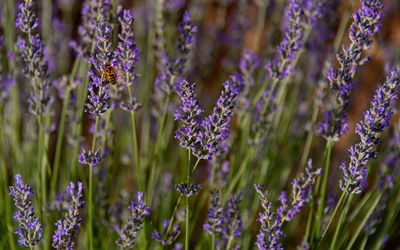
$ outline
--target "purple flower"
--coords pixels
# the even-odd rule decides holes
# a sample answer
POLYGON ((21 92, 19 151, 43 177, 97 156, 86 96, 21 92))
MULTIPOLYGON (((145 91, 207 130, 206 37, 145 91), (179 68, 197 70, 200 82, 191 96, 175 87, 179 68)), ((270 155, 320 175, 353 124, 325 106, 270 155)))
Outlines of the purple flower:
MULTIPOLYGON (((123 72, 119 78, 119 83, 126 88, 130 88, 134 82, 137 76, 135 66, 139 58, 140 54, 136 45, 134 33, 133 28, 133 24, 134 20, 133 16, 129 10, 124 10, 123 15, 118 18, 118 20, 121 26, 121 32, 118 36, 120 40, 116 49, 115 54, 118 59, 120 67, 123 72)), ((121 108, 126 111, 136 111, 141 108, 141 104, 136 102, 136 98, 131 94, 132 98, 127 102, 121 102, 120 105, 121 108)))
POLYGON ((344 179, 340 181, 340 188, 345 192, 357 194, 361 192, 363 188, 367 186, 367 180, 366 176, 367 170, 366 165, 370 159, 375 159, 377 156, 376 146, 381 142, 379 134, 383 131, 384 128, 389 126, 389 122, 392 115, 392 107, 394 100, 397 96, 397 90, 399 83, 398 67, 394 67, 386 79, 385 83, 377 89, 376 93, 372 101, 372 107, 364 113, 364 120, 358 123, 356 127, 356 132, 360 137, 361 141, 349 148, 350 156, 350 161, 348 166, 346 162, 341 165, 341 168, 344 174, 344 179))
POLYGON ((203 230, 208 232, 212 235, 216 235, 220 233, 222 231, 223 215, 223 209, 219 196, 219 191, 217 190, 214 192, 210 191, 211 198, 212 196, 210 203, 211 205, 207 213, 208 217, 206 222, 203 225, 203 230))
POLYGON ((199 133, 197 148, 193 150, 193 153, 196 157, 206 159, 212 159, 217 150, 220 143, 228 137, 230 131, 229 124, 232 117, 236 99, 243 89, 243 77, 239 74, 230 75, 230 79, 223 83, 223 89, 215 107, 212 114, 205 118, 202 122, 203 133, 199 133))
POLYGON ((81 182, 77 182, 76 186, 77 188, 75 191, 75 184, 71 182, 69 186, 68 186, 64 197, 67 201, 68 206, 67 211, 64 220, 58 220, 55 224, 57 228, 54 233, 52 246, 58 249, 65 248, 69 250, 74 250, 74 245, 75 233, 80 229, 80 225, 82 221, 80 217, 80 211, 84 206, 85 204, 83 196, 83 191, 84 187, 81 182))
POLYGON ((137 201, 133 200, 129 206, 130 214, 127 222, 121 230, 118 230, 119 238, 115 243, 122 249, 133 248, 134 244, 134 240, 136 239, 138 233, 142 228, 143 220, 146 215, 150 215, 150 207, 146 205, 143 201, 143 193, 138 191, 137 196, 137 201))
POLYGON ((198 193, 198 191, 201 187, 202 186, 201 184, 197 185, 190 184, 190 186, 189 187, 187 183, 183 183, 179 184, 175 184, 177 185, 175 186, 178 192, 188 197, 189 197, 198 193))
POLYGON ((152 234, 151 239, 153 239, 160 242, 163 245, 172 245, 172 244, 178 236, 180 232, 178 224, 177 226, 176 224, 173 228, 172 232, 167 232, 168 228, 170 225, 170 220, 164 219, 163 222, 163 230, 160 234, 156 229, 152 234))
POLYGON ((96 165, 100 162, 103 157, 103 156, 100 151, 100 149, 97 149, 95 152, 87 151, 82 147, 82 153, 78 155, 78 157, 79 163, 88 165, 93 164, 91 165, 96 165))
POLYGON ((190 150, 194 150, 198 144, 197 138, 201 132, 200 128, 201 122, 201 114, 203 111, 200 106, 196 96, 196 83, 190 84, 185 80, 180 83, 177 93, 183 105, 178 107, 174 115, 176 120, 181 120, 184 126, 177 128, 175 137, 180 140, 180 146, 190 150))
POLYGON ((319 127, 318 132, 323 136, 331 139, 338 140, 341 136, 347 132, 348 126, 348 119, 344 110, 348 105, 351 93, 354 87, 353 79, 356 71, 361 66, 370 59, 362 56, 363 51, 368 50, 372 44, 371 36, 380 31, 380 21, 383 16, 382 12, 383 6, 380 0, 361 0, 362 5, 360 9, 356 10, 353 16, 354 20, 349 31, 349 37, 352 44, 343 47, 342 52, 337 54, 337 59, 340 65, 335 71, 332 66, 327 72, 326 76, 332 90, 336 92, 335 107, 325 112, 323 121, 319 123, 319 127))
POLYGON ((68 44, 74 49, 77 54, 77 56, 89 60, 93 52, 92 49, 96 41, 96 28, 98 24, 103 22, 109 19, 109 0, 86 0, 83 4, 81 15, 82 17, 82 25, 78 26, 78 30, 80 45, 76 41, 72 41, 68 44))
POLYGON ((257 240, 256 244, 259 249, 282 249, 281 245, 278 241, 285 235, 281 230, 284 222, 292 220, 296 214, 300 212, 300 208, 304 206, 306 202, 308 202, 312 195, 312 186, 314 183, 317 176, 322 174, 322 169, 317 169, 312 166, 311 158, 308 163, 308 168, 306 168, 305 173, 302 173, 299 179, 294 179, 292 182, 292 193, 289 199, 287 195, 287 192, 283 191, 278 199, 282 205, 276 209, 276 213, 272 209, 272 203, 268 201, 268 192, 264 190, 264 185, 255 185, 255 188, 259 196, 264 211, 259 214, 260 218, 258 219, 261 223, 261 228, 260 232, 257 236, 257 240))
POLYGON ((28 0, 19 5, 19 13, 17 14, 16 25, 26 36, 25 38, 18 37, 16 49, 18 61, 22 66, 22 71, 32 82, 35 93, 30 95, 29 104, 29 110, 32 114, 37 115, 43 114, 46 108, 52 99, 49 96, 49 88, 51 83, 48 79, 48 63, 45 57, 45 45, 36 32, 39 22, 34 13, 34 4, 32 0, 28 0))
POLYGON ((40 240, 42 236, 42 230, 39 218, 34 216, 34 208, 29 196, 33 195, 33 191, 29 185, 24 185, 20 174, 15 175, 16 183, 14 186, 10 186, 10 191, 9 195, 14 196, 14 201, 16 208, 15 214, 13 218, 19 221, 19 225, 15 233, 20 237, 18 241, 20 245, 31 247, 35 246, 40 240))

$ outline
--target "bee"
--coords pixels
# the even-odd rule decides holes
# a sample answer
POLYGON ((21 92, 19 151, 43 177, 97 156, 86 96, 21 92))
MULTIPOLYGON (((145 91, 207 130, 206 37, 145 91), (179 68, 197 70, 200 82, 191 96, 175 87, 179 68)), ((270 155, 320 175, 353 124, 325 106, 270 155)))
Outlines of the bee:
POLYGON ((115 85, 118 79, 118 70, 110 63, 105 63, 103 69, 101 73, 102 73, 102 79, 107 79, 110 84, 115 85))

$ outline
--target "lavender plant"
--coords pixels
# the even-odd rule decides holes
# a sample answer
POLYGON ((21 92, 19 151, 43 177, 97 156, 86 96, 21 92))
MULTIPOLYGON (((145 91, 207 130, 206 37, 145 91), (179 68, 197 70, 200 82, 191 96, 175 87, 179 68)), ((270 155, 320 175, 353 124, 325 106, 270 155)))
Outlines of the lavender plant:
POLYGON ((398 123, 398 113, 394 105, 398 92, 399 79, 397 67, 393 67, 384 84, 375 86, 382 79, 384 65, 399 65, 400 39, 396 36, 399 11, 394 0, 320 0, 258 1, 241 0, 199 1, 167 0, 119 2, 106 0, 58 1, 7 0, 0 6, 0 191, 0 248, 14 250, 24 247, 42 249, 208 249, 378 249, 397 246, 398 218, 400 211, 398 164, 398 129, 390 126, 398 123), (310 157, 322 170, 305 164, 310 157), (27 177, 30 185, 23 184, 21 176, 27 177), (66 193, 57 191, 66 186, 66 193))

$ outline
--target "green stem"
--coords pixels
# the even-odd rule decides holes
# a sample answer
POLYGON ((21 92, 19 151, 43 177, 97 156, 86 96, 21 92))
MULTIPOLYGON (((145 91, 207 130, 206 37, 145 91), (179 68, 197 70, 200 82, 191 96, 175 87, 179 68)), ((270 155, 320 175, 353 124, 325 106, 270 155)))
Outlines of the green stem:
MULTIPOLYGON (((366 214, 363 218, 362 222, 359 224, 355 233, 352 237, 349 243, 346 248, 346 250, 350 250, 352 246, 355 242, 364 226, 374 210, 380 200, 382 193, 379 193, 376 197, 374 201, 370 207, 366 214)), ((363 249, 365 248, 360 248, 363 249)), ((365 239, 367 239, 366 237, 365 239)))
MULTIPOLYGON (((133 138, 136 164, 137 178, 138 183, 140 188, 142 192, 145 192, 142 178, 143 178, 142 172, 140 164, 140 159, 138 143, 137 134, 136 124, 135 115, 135 111, 131 111, 130 113, 131 117, 132 129, 132 134, 133 138)), ((133 106, 132 92, 130 86, 128 88, 129 97, 132 103, 131 103, 133 106)))
POLYGON ((332 242, 331 240, 330 250, 335 249, 335 245, 340 232, 341 228, 343 224, 344 219, 346 216, 350 205, 353 197, 353 194, 349 194, 351 195, 346 195, 347 201, 345 206, 342 211, 337 225, 336 228, 333 238, 332 242))
MULTIPOLYGON (((310 150, 312 143, 314 135, 314 131, 313 131, 310 129, 307 133, 306 143, 304 145, 300 162, 300 169, 302 169, 305 165, 306 162, 309 155, 310 150)), ((315 105, 313 111, 311 120, 311 124, 315 124, 318 117, 319 109, 319 107, 315 105)))
MULTIPOLYGON (((185 242, 185 250, 188 250, 189 248, 190 222, 190 209, 189 196, 186 196, 186 223, 185 242)), ((190 165, 191 155, 191 151, 189 148, 188 152, 187 167, 187 188, 191 187, 190 186, 191 169, 190 165)))
POLYGON ((324 152, 324 154, 326 157, 325 161, 325 165, 322 182, 320 190, 320 195, 319 204, 317 210, 316 221, 315 225, 316 225, 315 231, 316 229, 316 235, 319 236, 320 232, 320 227, 323 211, 325 199, 326 187, 327 182, 328 178, 329 169, 331 157, 331 154, 334 143, 331 139, 328 139, 326 145, 326 150, 325 148, 326 156, 324 152))
POLYGON ((242 163, 239 169, 236 173, 229 185, 226 193, 227 195, 231 194, 237 184, 242 176, 244 174, 253 151, 252 148, 247 151, 245 158, 242 163))
POLYGON ((350 1, 341 21, 340 25, 335 37, 332 54, 335 55, 337 52, 341 43, 343 37, 346 30, 346 28, 352 12, 351 12, 355 1, 354 0, 350 0, 350 1))
MULTIPOLYGON (((54 163, 53 173, 51 183, 51 189, 52 199, 54 199, 56 186, 58 175, 60 159, 64 132, 65 125, 67 106, 68 108, 71 89, 69 85, 65 90, 62 109, 58 133, 57 135, 56 148, 54 163)), ((79 64, 79 58, 75 60, 69 81, 71 82, 74 78, 79 64)))
MULTIPOLYGON (((89 190, 88 211, 88 235, 87 237, 89 248, 91 250, 93 249, 93 164, 89 164, 89 190)), ((99 116, 96 116, 95 127, 95 128, 92 140, 91 152, 94 152, 95 147, 96 143, 97 129, 98 131, 99 116)), ((99 92, 101 93, 98 95, 101 95, 102 90, 101 86, 99 92)))
POLYGON ((335 216, 345 197, 347 197, 346 192, 342 192, 342 195, 341 195, 339 200, 336 205, 334 210, 326 227, 321 237, 318 242, 318 247, 326 235, 335 216))
POLYGON ((368 234, 365 234, 362 241, 360 245, 360 247, 359 249, 367 249, 365 248, 366 246, 366 245, 368 238, 368 234))
POLYGON ((216 250, 215 249, 216 238, 215 235, 212 235, 212 250, 216 250))
POLYGON ((257 20, 256 33, 256 40, 255 51, 258 52, 259 52, 263 36, 264 30, 265 21, 267 4, 265 2, 261 1, 259 2, 261 6, 258 6, 257 20))

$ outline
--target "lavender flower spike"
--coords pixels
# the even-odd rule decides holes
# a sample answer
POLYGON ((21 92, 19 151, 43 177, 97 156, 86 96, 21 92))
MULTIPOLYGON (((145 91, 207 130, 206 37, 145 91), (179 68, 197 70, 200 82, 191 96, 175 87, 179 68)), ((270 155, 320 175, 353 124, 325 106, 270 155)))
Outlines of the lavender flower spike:
MULTIPOLYGON (((118 79, 121 87, 118 89, 125 88, 131 88, 131 85, 134 83, 137 77, 135 66, 139 58, 140 54, 136 45, 133 27, 134 18, 129 10, 124 10, 123 15, 118 18, 118 20, 121 26, 121 32, 118 36, 120 41, 119 42, 116 50, 115 55, 119 62, 120 68, 123 72, 118 79)), ((121 108, 126 111, 136 111, 141 108, 141 104, 136 101, 136 97, 131 93, 131 89, 129 89, 129 95, 130 99, 129 102, 121 102, 120 105, 121 108)))
POLYGON ((15 186, 10 186, 10 195, 14 196, 14 201, 16 208, 14 219, 18 220, 19 225, 15 234, 19 235, 19 239, 18 241, 20 245, 31 247, 35 246, 39 242, 42 237, 42 230, 41 225, 38 217, 34 217, 34 208, 32 202, 29 198, 34 193, 30 186, 24 184, 21 178, 20 174, 15 175, 16 182, 15 186))
POLYGON ((170 222, 170 220, 164 219, 163 222, 163 229, 162 233, 159 233, 156 229, 152 234, 151 239, 153 239, 160 242, 163 246, 168 245, 172 245, 172 244, 178 236, 180 234, 179 225, 175 225, 173 228, 172 232, 167 232, 170 222))
POLYGON ((117 230, 120 238, 115 243, 122 249, 133 248, 134 244, 134 240, 136 239, 138 233, 142 228, 143 220, 145 215, 150 215, 150 207, 146 205, 143 201, 143 193, 138 191, 137 196, 137 200, 132 200, 130 207, 129 205, 130 215, 127 223, 121 230, 117 230))
POLYGON ((372 102, 372 107, 364 113, 364 120, 357 124, 356 132, 360 137, 361 141, 349 148, 350 156, 350 161, 348 166, 346 162, 341 165, 341 168, 344 174, 344 179, 340 181, 340 188, 345 192, 356 194, 360 193, 367 184, 366 174, 367 170, 366 165, 370 159, 373 159, 377 157, 377 151, 375 147, 380 143, 379 135, 385 127, 388 127, 392 114, 392 107, 394 100, 397 96, 397 90, 400 82, 399 79, 399 72, 397 67, 394 67, 386 79, 385 83, 378 88, 372 102))
POLYGON ((219 191, 217 190, 214 192, 210 191, 211 197, 212 195, 211 202, 211 206, 208 211, 208 213, 207 211, 208 217, 207 221, 203 224, 203 230, 209 232, 210 235, 215 235, 219 234, 222 230, 223 216, 223 209, 219 196, 219 191))
POLYGON ((292 182, 292 190, 291 199, 287 197, 287 192, 283 191, 280 196, 279 199, 281 206, 277 208, 276 213, 272 209, 272 203, 268 201, 268 192, 264 190, 264 185, 255 185, 255 188, 259 196, 264 212, 259 213, 259 220, 261 223, 261 228, 260 232, 257 236, 257 240, 256 244, 259 249, 283 249, 278 241, 285 235, 281 230, 282 226, 285 221, 291 221, 296 214, 300 212, 300 208, 304 206, 306 202, 308 202, 312 195, 312 186, 314 183, 317 176, 322 174, 322 169, 317 169, 312 166, 311 158, 308 163, 308 168, 306 168, 305 173, 302 173, 299 179, 294 179, 292 182))
POLYGON ((196 96, 196 83, 190 84, 185 80, 180 83, 177 93, 183 105, 178 107, 174 115, 176 120, 181 120, 184 126, 177 128, 175 137, 180 140, 180 146, 191 150, 195 149, 198 143, 197 138, 201 132, 200 130, 201 120, 201 114, 203 111, 200 106, 196 96))
POLYGON ((236 99, 243 89, 243 79, 241 74, 233 74, 223 85, 224 87, 218 100, 216 105, 213 110, 213 113, 202 122, 202 126, 206 132, 199 134, 197 148, 192 152, 196 157, 206 159, 212 159, 217 150, 219 144, 228 137, 230 131, 229 124, 232 118, 235 105, 236 99))
POLYGON ((71 182, 67 189, 65 196, 66 201, 67 199, 68 209, 64 220, 58 220, 55 224, 57 228, 54 233, 52 247, 59 249, 65 248, 68 250, 73 250, 74 246, 75 232, 79 230, 82 220, 79 216, 80 214, 80 210, 84 207, 85 203, 83 199, 83 191, 84 187, 81 182, 77 182, 76 186, 78 190, 75 190, 75 184, 71 182))
POLYGON ((370 38, 373 34, 380 31, 380 21, 383 16, 382 10, 383 6, 380 0, 361 0, 362 7, 356 11, 353 15, 354 20, 349 31, 349 36, 351 44, 342 48, 343 52, 337 54, 337 59, 341 65, 335 71, 332 66, 327 72, 327 76, 331 89, 337 93, 335 100, 337 100, 334 108, 325 112, 324 120, 318 124, 319 127, 318 132, 324 137, 337 140, 348 130, 348 119, 344 110, 347 106, 350 98, 351 93, 354 87, 353 79, 357 69, 370 59, 368 57, 364 58, 362 56, 363 51, 368 50, 371 46, 372 42, 370 38))

